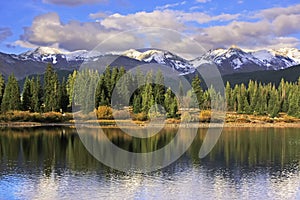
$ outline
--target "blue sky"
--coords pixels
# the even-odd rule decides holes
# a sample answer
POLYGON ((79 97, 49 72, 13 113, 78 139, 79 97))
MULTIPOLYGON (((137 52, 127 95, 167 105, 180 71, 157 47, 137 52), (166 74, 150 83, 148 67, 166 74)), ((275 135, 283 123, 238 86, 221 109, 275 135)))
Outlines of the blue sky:
MULTIPOLYGON (((49 46, 64 49, 70 51, 81 49, 91 50, 99 43, 109 37, 124 31, 138 28, 155 26, 175 30, 186 35, 201 44, 205 49, 222 48, 227 48, 232 45, 236 45, 242 48, 252 49, 293 47, 300 48, 300 3, 295 0, 252 1, 240 0, 197 0, 187 1, 165 0, 157 1, 149 0, 51 0, 12 0, 0 2, 0 51, 10 53, 20 53, 39 46, 49 46)), ((125 49, 134 48, 134 43, 145 42, 136 40, 134 35, 127 35, 114 41, 125 49), (127 38, 133 38, 131 44, 127 38)), ((185 49, 189 49, 187 44, 180 40, 177 45, 185 49)), ((165 49, 170 48, 166 42, 165 49)))

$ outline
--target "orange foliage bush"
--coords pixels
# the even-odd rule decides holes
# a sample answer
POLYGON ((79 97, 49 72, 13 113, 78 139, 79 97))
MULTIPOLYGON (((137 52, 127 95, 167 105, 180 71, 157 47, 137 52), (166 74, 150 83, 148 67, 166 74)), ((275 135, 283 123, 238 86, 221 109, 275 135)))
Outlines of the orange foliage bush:
POLYGON ((107 106, 99 106, 97 110, 96 109, 96 114, 98 119, 113 119, 112 108, 111 108, 107 106))

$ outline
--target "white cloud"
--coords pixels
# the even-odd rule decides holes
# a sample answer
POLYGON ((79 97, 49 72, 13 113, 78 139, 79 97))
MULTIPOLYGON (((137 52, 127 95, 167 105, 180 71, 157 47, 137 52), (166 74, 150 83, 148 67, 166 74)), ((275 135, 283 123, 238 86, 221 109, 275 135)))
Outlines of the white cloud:
POLYGON ((161 27, 173 29, 178 30, 182 30, 186 28, 185 22, 196 22, 200 24, 207 23, 213 21, 230 21, 238 18, 240 14, 223 14, 215 16, 211 16, 201 12, 189 12, 191 13, 181 11, 171 10, 165 10, 161 11, 157 10, 152 12, 138 12, 133 14, 123 15, 117 13, 109 16, 101 21, 101 25, 105 26, 107 28, 112 28, 121 30, 125 27, 131 28, 142 27, 161 27))
POLYGON ((212 1, 210 0, 196 0, 196 2, 202 3, 206 3, 212 1))
POLYGON ((109 16, 101 21, 101 25, 108 29, 114 29, 118 30, 131 29, 143 27, 161 27, 178 30, 183 30, 185 26, 181 21, 180 17, 177 12, 178 11, 165 10, 164 11, 142 12, 138 12, 133 14, 123 15, 117 13, 109 16))
POLYGON ((43 3, 46 3, 59 5, 72 6, 76 6, 84 4, 94 4, 107 2, 107 0, 43 0, 43 3))
POLYGON ((298 39, 296 38, 285 36, 276 37, 274 31, 273 26, 267 19, 262 21, 254 22, 241 22, 235 21, 227 25, 221 26, 217 26, 201 29, 200 29, 198 35, 197 33, 194 39, 208 49, 221 47, 228 47, 234 44, 240 46, 241 48, 254 49, 276 48, 285 47, 295 47, 300 44, 298 39))
MULTIPOLYGON (((31 27, 24 28, 26 29, 20 40, 16 43, 24 46, 24 43, 28 47, 29 44, 40 46, 48 46, 58 43, 59 47, 71 51, 81 49, 85 49, 90 50, 96 46, 99 43, 105 40, 113 35, 116 35, 120 31, 106 29, 106 28, 95 22, 89 22, 83 23, 76 21, 71 21, 65 24, 61 23, 59 16, 55 13, 47 13, 49 14, 42 15, 35 18, 33 22, 31 27)), ((127 34, 117 40, 111 42, 110 47, 107 46, 108 49, 117 46, 120 48, 124 47, 125 48, 132 46, 139 43, 139 39, 134 37, 133 35, 127 34)))
POLYGON ((274 32, 277 36, 283 36, 292 34, 296 34, 300 32, 300 4, 299 4, 287 7, 277 7, 266 9, 263 10, 257 13, 254 17, 256 18, 265 19, 272 23, 274 32))
POLYGON ((290 15, 281 15, 275 18, 272 22, 273 26, 274 26, 275 32, 277 35, 282 36, 291 34, 298 33, 300 32, 300 14, 292 14, 290 15))
POLYGON ((172 4, 168 4, 161 6, 157 6, 156 9, 159 10, 163 10, 175 7, 182 5, 184 5, 188 2, 185 1, 181 1, 183 2, 180 2, 172 4))
POLYGON ((61 48, 71 51, 81 49, 91 50, 98 44, 117 34, 113 39, 103 43, 103 51, 119 51, 134 48, 143 48, 146 46, 158 47, 183 54, 196 54, 200 51, 191 48, 192 44, 189 40, 178 33, 166 30, 159 33, 150 31, 146 35, 140 34, 141 30, 153 27, 159 27, 174 30, 186 34, 197 41, 208 50, 209 49, 221 47, 228 47, 234 44, 247 49, 275 48, 284 47, 296 47, 300 44, 298 39, 290 35, 300 31, 300 14, 296 13, 297 9, 287 8, 279 8, 286 13, 286 9, 290 10, 292 14, 280 14, 276 10, 263 10, 258 13, 254 22, 246 22, 241 20, 246 16, 239 14, 230 14, 210 15, 200 12, 187 12, 175 10, 157 10, 150 12, 140 12, 124 15, 116 13, 111 15, 104 13, 93 13, 89 15, 98 22, 88 22, 70 21, 66 23, 62 23, 57 13, 49 13, 35 17, 31 26, 24 29, 24 33, 15 44, 23 47, 44 46, 58 45, 61 48), (222 22, 222 25, 206 26, 211 22, 222 22), (271 20, 270 16, 275 16, 271 20))
POLYGON ((266 9, 265 9, 261 11, 256 14, 256 17, 260 17, 265 18, 269 20, 273 20, 277 17, 281 15, 289 15, 300 14, 300 4, 296 4, 298 5, 295 5, 287 7, 277 7, 266 9))

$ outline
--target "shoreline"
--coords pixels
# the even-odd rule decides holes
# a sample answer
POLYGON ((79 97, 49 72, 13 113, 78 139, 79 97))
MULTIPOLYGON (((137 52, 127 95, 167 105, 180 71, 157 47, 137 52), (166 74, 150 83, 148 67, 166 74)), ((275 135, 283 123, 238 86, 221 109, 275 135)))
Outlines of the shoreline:
MULTIPOLYGON (((210 128, 208 127, 215 128, 271 128, 300 128, 300 122, 293 122, 289 123, 285 122, 262 123, 244 122, 227 122, 223 124, 221 123, 210 123, 206 122, 204 123, 193 123, 183 124, 182 127, 187 128, 210 128)), ((0 122, 0 128, 23 128, 46 127, 58 127, 62 126, 69 127, 75 127, 75 122, 50 123, 28 122, 0 122)), ((83 127, 87 127, 98 128, 98 127, 105 128, 118 128, 119 126, 112 122, 108 124, 106 119, 104 124, 96 126, 95 122, 91 123, 92 122, 81 122, 77 124, 83 127)), ((163 124, 153 124, 153 127, 177 128, 181 125, 178 123, 167 123, 163 124)), ((147 123, 141 124, 136 124, 125 126, 120 126, 123 128, 143 128, 147 127, 147 123)), ((101 120, 98 122, 102 123, 101 120)))

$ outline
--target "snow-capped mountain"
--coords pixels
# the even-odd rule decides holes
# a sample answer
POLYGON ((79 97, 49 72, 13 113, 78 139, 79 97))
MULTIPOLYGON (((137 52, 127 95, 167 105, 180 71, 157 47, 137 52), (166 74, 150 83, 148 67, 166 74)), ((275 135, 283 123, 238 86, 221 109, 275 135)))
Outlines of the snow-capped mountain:
POLYGON ((63 51, 58 49, 47 47, 41 47, 18 55, 12 54, 0 53, 0 71, 6 78, 13 72, 19 80, 29 75, 44 73, 47 63, 52 63, 57 70, 64 70, 71 71, 80 67, 83 62, 92 62, 97 61, 97 65, 123 66, 128 69, 145 64, 153 63, 158 64, 163 67, 169 67, 177 71, 182 75, 187 74, 194 73, 197 67, 201 67, 205 64, 215 64, 223 75, 236 73, 266 70, 278 70, 283 69, 300 64, 300 50, 293 48, 286 48, 275 50, 261 50, 257 51, 243 50, 236 47, 232 47, 228 49, 219 49, 211 50, 204 54, 193 60, 188 60, 178 56, 168 51, 153 49, 136 50, 132 49, 119 53, 115 53, 101 54, 97 52, 89 52, 85 50, 80 50, 72 52, 63 51))
POLYGON ((191 62, 195 67, 199 67, 195 64, 200 60, 204 60, 209 61, 217 65, 219 69, 222 74, 229 74, 243 72, 248 72, 264 70, 278 70, 287 68, 295 65, 300 64, 300 56, 299 50, 293 49, 289 49, 269 50, 247 51, 236 47, 232 47, 228 49, 217 49, 208 51, 205 55, 203 55, 196 59, 191 61, 191 62))
POLYGON ((180 72, 182 74, 186 74, 193 73, 195 72, 195 68, 189 61, 171 53, 172 52, 159 50, 152 49, 144 51, 140 51, 133 49, 123 52, 122 55, 131 58, 148 63, 156 63, 164 65, 170 67, 175 70, 180 72))
POLYGON ((16 57, 19 58, 23 60, 30 60, 42 62, 48 62, 53 64, 57 63, 59 59, 64 59, 67 61, 83 61, 87 60, 90 56, 89 57, 89 52, 85 50, 80 50, 72 52, 63 51, 55 48, 45 47, 38 47, 37 49, 31 50, 21 54, 16 57))

